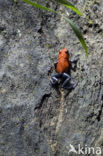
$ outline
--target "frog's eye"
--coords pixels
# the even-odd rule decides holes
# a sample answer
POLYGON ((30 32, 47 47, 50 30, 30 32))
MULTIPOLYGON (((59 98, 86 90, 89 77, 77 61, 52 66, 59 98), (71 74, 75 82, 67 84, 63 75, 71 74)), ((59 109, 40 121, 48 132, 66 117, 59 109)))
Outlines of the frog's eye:
POLYGON ((59 54, 61 54, 62 50, 61 51, 60 49, 59 54))
POLYGON ((66 54, 69 54, 68 51, 65 51, 66 54))

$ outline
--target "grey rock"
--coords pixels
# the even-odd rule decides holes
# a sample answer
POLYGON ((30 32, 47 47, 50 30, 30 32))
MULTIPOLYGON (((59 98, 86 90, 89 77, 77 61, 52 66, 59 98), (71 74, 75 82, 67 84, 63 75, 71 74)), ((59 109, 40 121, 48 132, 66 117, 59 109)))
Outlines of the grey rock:
MULTIPOLYGON (((29 5, 20 1, 16 4, 13 0, 5 1, 0 0, 0 156, 57 156, 75 156, 75 153, 69 153, 70 148, 70 144, 74 146, 77 151, 79 143, 85 149, 85 147, 99 147, 103 150, 103 80, 103 28, 103 4, 102 0, 97 2, 81 0, 79 1, 75 0, 71 1, 83 12, 83 17, 79 18, 78 15, 74 14, 70 11, 69 12, 71 19, 75 21, 80 27, 88 46, 90 56, 86 57, 85 53, 78 40, 66 21, 54 14, 36 9, 29 5), (56 72, 52 63, 57 62, 59 50, 65 46, 70 51, 70 55, 72 59, 79 56, 79 62, 78 60, 76 71, 71 71, 72 81, 77 83, 76 88, 70 92, 61 88, 61 85, 56 89, 50 85, 50 78, 56 72)), ((60 7, 61 10, 65 9, 59 5, 56 5, 53 1, 49 2, 45 3, 55 9, 60 7)), ((92 151, 89 156, 93 156, 92 151)), ((43 0, 41 4, 45 4, 43 0)))

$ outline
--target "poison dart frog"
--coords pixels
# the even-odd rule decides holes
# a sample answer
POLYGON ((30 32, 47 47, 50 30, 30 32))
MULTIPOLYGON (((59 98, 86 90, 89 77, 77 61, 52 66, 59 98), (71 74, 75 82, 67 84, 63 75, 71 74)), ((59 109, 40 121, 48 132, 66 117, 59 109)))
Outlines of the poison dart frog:
POLYGON ((70 84, 70 80, 71 78, 69 74, 70 66, 71 68, 71 63, 76 63, 78 59, 72 60, 74 61, 70 60, 70 59, 68 50, 65 48, 64 48, 59 51, 59 55, 58 62, 57 62, 53 65, 55 65, 55 68, 57 72, 56 74, 52 76, 51 80, 51 84, 54 86, 58 84, 59 80, 60 79, 64 79, 62 86, 64 88, 70 90, 70 89, 74 89, 76 85, 75 83, 70 84))

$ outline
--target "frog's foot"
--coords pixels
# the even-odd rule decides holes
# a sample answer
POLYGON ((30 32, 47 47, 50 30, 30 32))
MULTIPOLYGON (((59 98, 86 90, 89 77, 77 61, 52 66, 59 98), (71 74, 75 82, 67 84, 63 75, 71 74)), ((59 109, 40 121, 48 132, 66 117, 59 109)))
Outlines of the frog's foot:
POLYGON ((52 79, 50 81, 51 85, 55 86, 56 85, 58 84, 58 79, 54 77, 52 77, 52 79))
POLYGON ((69 86, 65 86, 64 88, 68 90, 70 90, 74 89, 77 85, 76 83, 73 83, 69 86))

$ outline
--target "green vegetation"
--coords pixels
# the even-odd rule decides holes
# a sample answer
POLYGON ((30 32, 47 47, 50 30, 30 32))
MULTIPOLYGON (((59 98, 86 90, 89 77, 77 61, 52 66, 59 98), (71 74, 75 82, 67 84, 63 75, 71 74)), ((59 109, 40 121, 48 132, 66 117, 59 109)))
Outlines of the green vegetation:
POLYGON ((81 16, 82 14, 72 3, 67 1, 68 0, 54 0, 57 2, 67 7, 68 8, 72 9, 74 11, 79 15, 81 16))
MULTIPOLYGON (((53 13, 58 14, 58 15, 63 17, 70 25, 72 28, 74 32, 80 41, 82 45, 85 50, 87 57, 88 55, 88 49, 84 39, 77 25, 75 24, 74 23, 74 22, 69 19, 66 15, 63 15, 59 12, 52 9, 39 4, 35 2, 33 2, 29 0, 22 0, 25 2, 39 9, 40 9, 52 12, 53 13)), ((79 15, 81 16, 82 14, 72 3, 67 0, 55 0, 56 2, 61 4, 70 9, 74 11, 79 15)))

